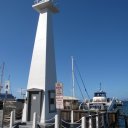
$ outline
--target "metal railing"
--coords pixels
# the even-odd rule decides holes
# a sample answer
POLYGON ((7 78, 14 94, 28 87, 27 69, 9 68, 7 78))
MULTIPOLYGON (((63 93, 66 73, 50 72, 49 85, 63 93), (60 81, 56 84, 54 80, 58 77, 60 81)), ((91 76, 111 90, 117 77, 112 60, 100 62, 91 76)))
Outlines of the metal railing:
POLYGON ((53 5, 56 5, 58 0, 35 0, 34 3, 35 4, 37 4, 41 2, 46 2, 50 1, 51 2, 55 4, 53 5))

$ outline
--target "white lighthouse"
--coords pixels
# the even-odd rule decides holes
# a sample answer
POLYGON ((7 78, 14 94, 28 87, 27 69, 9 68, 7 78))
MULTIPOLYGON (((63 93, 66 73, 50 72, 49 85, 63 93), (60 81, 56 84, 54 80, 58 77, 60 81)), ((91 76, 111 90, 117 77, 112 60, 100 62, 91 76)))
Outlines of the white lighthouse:
POLYGON ((42 123, 54 116, 56 111, 55 102, 55 83, 57 82, 56 77, 55 55, 54 50, 53 31, 52 28, 52 14, 58 12, 58 8, 54 5, 54 1, 52 0, 36 0, 33 6, 32 6, 39 14, 39 19, 37 27, 33 52, 30 69, 28 81, 27 90, 27 97, 26 102, 24 106, 23 113, 22 121, 32 121, 33 119, 33 113, 36 112, 37 114, 38 120, 42 123))

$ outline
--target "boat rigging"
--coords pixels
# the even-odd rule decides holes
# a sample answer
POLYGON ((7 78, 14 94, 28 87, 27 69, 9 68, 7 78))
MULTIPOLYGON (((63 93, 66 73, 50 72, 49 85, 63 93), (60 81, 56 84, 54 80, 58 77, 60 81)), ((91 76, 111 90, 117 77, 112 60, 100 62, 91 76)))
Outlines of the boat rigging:
POLYGON ((90 99, 90 97, 87 90, 85 86, 85 84, 82 78, 82 76, 79 69, 77 64, 76 63, 76 62, 73 57, 74 56, 71 56, 72 64, 72 83, 73 85, 72 96, 75 97, 75 79, 76 81, 76 82, 81 93, 83 99, 85 99, 79 84, 78 80, 76 76, 77 76, 74 70, 75 68, 77 70, 77 74, 78 74, 82 82, 84 89, 84 90, 87 95, 88 99, 90 99))
POLYGON ((77 72, 80 78, 84 88, 84 90, 87 95, 88 99, 90 99, 90 97, 87 90, 83 79, 79 69, 77 64, 75 60, 74 63, 75 68, 76 66, 77 72))

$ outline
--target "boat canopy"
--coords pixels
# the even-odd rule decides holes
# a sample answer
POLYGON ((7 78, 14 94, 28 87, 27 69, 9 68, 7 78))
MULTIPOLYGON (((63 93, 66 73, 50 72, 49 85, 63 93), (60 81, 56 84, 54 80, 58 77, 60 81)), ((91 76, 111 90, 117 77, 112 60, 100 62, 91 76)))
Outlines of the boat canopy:
POLYGON ((102 91, 99 91, 94 93, 94 97, 106 97, 106 92, 102 91))

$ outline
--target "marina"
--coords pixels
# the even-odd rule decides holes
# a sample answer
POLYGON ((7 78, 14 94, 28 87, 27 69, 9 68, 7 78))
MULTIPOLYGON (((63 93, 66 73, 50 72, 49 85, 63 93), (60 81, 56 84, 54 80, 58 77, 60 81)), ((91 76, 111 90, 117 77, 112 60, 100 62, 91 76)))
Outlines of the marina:
MULTIPOLYGON (((128 126, 128 116, 126 115, 121 114, 121 110, 124 106, 115 110, 115 111, 108 112, 104 111, 91 111, 76 110, 64 109, 59 112, 59 115, 54 115, 56 116, 48 120, 43 124, 37 121, 38 122, 32 122, 38 120, 38 117, 36 116, 34 116, 35 118, 36 119, 31 122, 20 122, 22 114, 22 113, 21 109, 18 110, 14 108, 15 105, 13 104, 9 111, 14 109, 16 110, 15 117, 12 115, 15 113, 10 112, 5 114, 4 121, 5 119, 3 127, 6 128, 10 128, 11 124, 12 126, 12 128, 22 128, 22 127, 26 128, 30 127, 29 128, 33 127, 35 128, 39 126, 39 127, 56 128, 62 128, 60 127, 69 128, 75 128, 79 127, 84 128, 97 128, 101 127, 105 128, 109 128, 113 127, 118 128, 127 128, 128 126), (35 123, 37 126, 34 126, 35 123), (14 118, 13 120, 10 118, 14 118), (12 125, 11 123, 12 121, 12 125)), ((7 106, 9 106, 9 103, 7 103, 7 106)), ((2 121, 1 119, 0 123, 2 121)), ((126 104, 125 102, 124 104, 126 104)), ((35 115, 35 113, 33 114, 35 115)), ((128 107, 128 104, 127 105, 128 107)), ((7 109, 6 110, 7 112, 7 109)), ((1 112, 2 114, 2 111, 1 112)))
POLYGON ((28 75, 28 82, 26 86, 26 91, 23 98, 21 99, 16 98, 11 92, 10 78, 5 82, 4 93, 1 92, 3 87, 4 64, 3 62, 3 67, 1 66, 0 97, 0 128, 128 128, 128 102, 115 98, 108 97, 106 92, 102 90, 100 82, 100 89, 94 92, 92 99, 90 97, 81 74, 79 70, 78 66, 74 60, 73 56, 71 56, 72 64, 71 75, 72 73, 72 96, 66 96, 64 93, 64 84, 60 82, 57 78, 56 67, 55 53, 54 42, 54 35, 52 23, 52 16, 59 12, 60 10, 55 0, 34 0, 32 7, 37 14, 38 12, 39 16, 35 37, 34 44, 31 61, 30 68, 28 75), (75 95, 78 90, 76 91, 75 83, 76 81, 83 100, 81 100, 75 95), (83 91, 79 85, 76 77, 78 74, 84 88, 83 91), (77 69, 77 75, 75 73, 75 66, 77 69), (81 92, 85 92, 86 96, 81 92))

